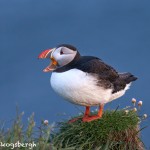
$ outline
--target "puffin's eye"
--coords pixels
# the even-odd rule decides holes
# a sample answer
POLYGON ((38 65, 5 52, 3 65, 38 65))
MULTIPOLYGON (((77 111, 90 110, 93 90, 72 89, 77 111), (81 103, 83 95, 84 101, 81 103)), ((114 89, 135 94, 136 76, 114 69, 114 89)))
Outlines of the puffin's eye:
POLYGON ((64 54, 64 53, 61 49, 60 54, 60 55, 64 54))

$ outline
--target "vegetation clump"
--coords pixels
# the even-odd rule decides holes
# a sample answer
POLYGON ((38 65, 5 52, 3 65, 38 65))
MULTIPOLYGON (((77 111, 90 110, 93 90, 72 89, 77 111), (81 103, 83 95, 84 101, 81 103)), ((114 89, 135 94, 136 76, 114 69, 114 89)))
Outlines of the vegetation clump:
POLYGON ((37 150, 53 150, 53 145, 52 147, 50 136, 53 126, 54 125, 49 125, 47 120, 42 120, 40 125, 38 127, 36 124, 34 120, 34 112, 28 119, 28 123, 25 125, 22 120, 24 113, 25 112, 23 112, 19 114, 17 109, 17 114, 16 118, 12 121, 10 127, 6 129, 5 128, 6 122, 1 122, 0 125, 0 150, 8 150, 12 149, 19 150, 30 150, 28 149, 37 150))
POLYGON ((71 124, 67 122, 63 122, 59 123, 59 131, 55 136, 53 140, 53 144, 57 147, 66 149, 67 148, 78 149, 87 150, 91 150, 95 149, 100 150, 108 150, 106 149, 115 150, 142 150, 143 148, 143 144, 140 139, 139 136, 139 125, 140 119, 137 115, 137 114, 138 113, 133 110, 128 111, 128 112, 124 110, 118 110, 114 111, 105 111, 102 118, 91 122, 85 122, 85 123, 80 120, 77 121, 71 124))
MULTIPOLYGON (((12 122, 11 126, 7 130, 5 123, 0 122, 0 150, 11 150, 9 149, 21 150, 19 149, 26 150, 32 149, 35 150, 144 150, 145 146, 141 140, 140 134, 142 129, 140 127, 141 121, 145 120, 148 117, 147 114, 139 115, 140 110, 142 105, 142 101, 138 101, 137 107, 135 107, 136 103, 136 99, 132 99, 133 106, 124 108, 125 109, 118 110, 118 108, 115 110, 106 110, 103 115, 101 119, 98 119, 94 121, 88 122, 82 122, 82 118, 73 123, 69 123, 69 120, 50 125, 48 120, 42 120, 40 125, 37 125, 34 120, 34 113, 28 119, 28 123, 26 124, 23 123, 22 118, 24 113, 19 114, 17 109, 17 116, 12 122), (14 147, 17 142, 29 145, 25 146, 21 145, 14 147), (34 147, 30 147, 34 145, 34 147)), ((73 118, 77 117, 81 118, 84 116, 81 114, 73 118)), ((97 110, 94 111, 96 112, 92 112, 91 115, 97 114, 97 110)))

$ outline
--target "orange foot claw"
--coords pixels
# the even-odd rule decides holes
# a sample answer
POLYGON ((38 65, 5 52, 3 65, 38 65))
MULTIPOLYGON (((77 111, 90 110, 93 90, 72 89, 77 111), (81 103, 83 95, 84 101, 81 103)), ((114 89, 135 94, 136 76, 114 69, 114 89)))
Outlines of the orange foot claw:
POLYGON ((97 115, 95 116, 93 116, 83 117, 82 121, 85 122, 90 122, 94 120, 100 119, 102 117, 97 115))
POLYGON ((68 123, 73 123, 82 118, 77 117, 79 118, 75 118, 68 121, 68 123))

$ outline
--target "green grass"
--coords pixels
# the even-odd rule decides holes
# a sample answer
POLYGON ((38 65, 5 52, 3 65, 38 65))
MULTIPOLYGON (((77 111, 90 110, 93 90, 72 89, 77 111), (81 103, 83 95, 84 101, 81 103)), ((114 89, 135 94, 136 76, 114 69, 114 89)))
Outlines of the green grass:
MULTIPOLYGON (((144 145, 141 140, 139 134, 141 133, 140 124, 143 119, 137 115, 139 113, 132 110, 134 109, 126 108, 121 110, 109 110, 105 111, 102 118, 88 123, 86 122, 82 122, 81 119, 71 124, 67 121, 60 122, 55 125, 46 124, 42 120, 40 125, 37 125, 34 120, 34 113, 29 117, 27 121, 27 125, 24 125, 22 121, 23 115, 25 113, 17 113, 16 117, 11 123, 10 127, 7 130, 5 127, 5 122, 0 122, 0 143, 17 143, 18 141, 21 143, 34 143, 37 145, 32 150, 144 150, 144 145), (126 113, 126 109, 129 111, 126 113)), ((14 150, 29 150, 30 146, 25 147, 20 146, 14 150)), ((0 145, 0 150, 9 150, 13 147, 1 147, 0 145)), ((96 112, 92 113, 95 114, 96 112)))
MULTIPOLYGON (((5 125, 4 121, 3 124, 1 121, 0 130, 0 142, 5 143, 17 143, 19 140, 19 143, 35 143, 37 147, 33 147, 33 149, 38 150, 49 150, 50 148, 53 149, 53 147, 50 140, 51 140, 50 137, 51 131, 53 127, 50 125, 45 125, 43 121, 40 122, 42 123, 38 126, 36 126, 34 119, 34 114, 31 115, 28 119, 28 124, 25 126, 22 121, 22 118, 24 113, 18 114, 17 112, 17 115, 15 119, 13 120, 11 125, 10 128, 6 129, 5 130, 5 125)), ((21 147, 16 147, 15 150, 28 150, 32 147, 28 145, 29 146, 24 147, 20 146, 21 147)), ((14 147, 11 144, 10 146, 6 147, 8 146, 2 147, 0 145, 0 150, 9 150, 14 147)))
POLYGON ((94 150, 92 149, 103 150, 142 150, 143 148, 143 144, 140 139, 139 136, 139 125, 140 119, 137 115, 137 113, 132 110, 130 110, 127 115, 124 110, 119 110, 115 111, 105 111, 102 118, 88 123, 85 122, 85 123, 80 120, 71 124, 68 123, 68 121, 59 123, 59 132, 55 135, 53 139, 53 143, 57 148, 62 149, 60 148, 67 149, 71 149, 94 150))

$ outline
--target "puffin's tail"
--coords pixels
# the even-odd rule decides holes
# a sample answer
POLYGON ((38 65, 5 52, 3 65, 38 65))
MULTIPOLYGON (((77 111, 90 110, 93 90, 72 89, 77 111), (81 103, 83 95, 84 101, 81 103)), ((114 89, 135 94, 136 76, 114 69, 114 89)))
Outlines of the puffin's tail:
POLYGON ((119 75, 120 79, 125 81, 126 84, 128 84, 138 79, 137 77, 136 77, 130 73, 120 73, 119 75))
POLYGON ((131 82, 135 81, 136 79, 137 81, 137 77, 136 77, 130 73, 119 73, 119 76, 118 81, 117 79, 114 83, 114 88, 113 93, 115 93, 122 90, 126 90, 129 89, 129 88, 131 84, 131 82))

